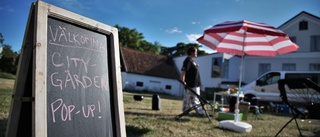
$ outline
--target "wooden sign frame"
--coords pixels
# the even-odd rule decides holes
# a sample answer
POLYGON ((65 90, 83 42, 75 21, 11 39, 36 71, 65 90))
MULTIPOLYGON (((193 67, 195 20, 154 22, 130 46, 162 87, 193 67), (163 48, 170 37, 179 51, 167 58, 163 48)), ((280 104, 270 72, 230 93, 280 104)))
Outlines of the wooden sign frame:
POLYGON ((7 137, 24 136, 30 136, 27 134, 32 134, 33 137, 48 137, 48 119, 47 115, 48 111, 47 94, 48 78, 47 69, 47 64, 48 60, 47 56, 48 40, 47 36, 48 30, 48 21, 50 17, 91 31, 100 35, 105 35, 109 37, 108 53, 109 75, 110 97, 114 103, 111 102, 113 126, 113 136, 126 137, 123 101, 121 75, 118 36, 118 32, 117 28, 109 26, 85 17, 46 3, 41 1, 38 1, 32 4, 30 11, 21 52, 17 73, 17 78, 15 82, 14 90, 8 122, 6 134, 7 137))

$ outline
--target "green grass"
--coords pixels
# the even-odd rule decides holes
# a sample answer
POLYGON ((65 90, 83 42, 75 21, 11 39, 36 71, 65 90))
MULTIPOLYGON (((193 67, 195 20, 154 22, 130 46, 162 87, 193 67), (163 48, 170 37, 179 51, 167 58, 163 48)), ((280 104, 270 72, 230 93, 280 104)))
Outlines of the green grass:
POLYGON ((0 78, 0 137, 5 135, 4 134, 6 129, 7 119, 8 119, 11 102, 11 97, 13 89, 14 81, 15 80, 7 79, 0 78))
MULTIPOLYGON (((153 93, 141 92, 137 93, 131 92, 123 92, 123 96, 125 120, 126 133, 128 137, 163 137, 172 136, 177 137, 181 136, 185 137, 194 136, 212 137, 233 136, 247 136, 251 137, 262 136, 275 136, 278 131, 291 119, 290 115, 282 115, 271 113, 263 113, 262 116, 263 120, 258 120, 254 119, 254 115, 250 113, 246 122, 251 124, 253 127, 252 131, 248 133, 238 133, 218 128, 219 122, 217 119, 217 112, 212 118, 211 122, 205 117, 197 117, 194 111, 187 115, 180 118, 179 120, 175 120, 176 116, 182 113, 181 109, 182 105, 182 97, 175 97, 168 95, 160 94, 161 104, 161 110, 152 110, 152 97, 153 93), (133 95, 141 95, 145 98, 141 101, 136 101, 133 99, 133 95)), ((9 112, 9 108, 11 100, 11 96, 13 88, 14 80, 2 79, 0 78, 0 120, 0 137, 4 136, 9 112)), ((320 136, 320 120, 305 119, 305 120, 298 119, 299 126, 303 135, 306 136, 314 136, 312 137, 320 136)), ((297 128, 293 120, 281 133, 280 136, 286 136, 295 137, 299 136, 297 128)))
POLYGON ((0 78, 6 79, 10 79, 14 80, 15 79, 15 75, 11 74, 12 73, 0 72, 0 78))
MULTIPOLYGON (((253 136, 251 137, 260 136, 275 136, 280 129, 291 119, 291 115, 270 113, 263 113, 262 116, 263 120, 256 120, 253 113, 249 113, 247 123, 251 124, 253 128, 251 132, 247 133, 238 133, 218 128, 219 122, 217 119, 218 114, 216 113, 211 122, 205 117, 197 117, 194 111, 190 114, 182 117, 178 120, 174 120, 176 116, 182 113, 181 109, 182 105, 182 98, 174 97, 166 95, 160 95, 161 99, 161 111, 156 111, 151 109, 152 103, 152 93, 149 94, 145 93, 140 93, 124 92, 124 105, 127 136, 142 136, 146 137, 175 136, 220 136, 253 136), (141 101, 134 101, 133 95, 143 95, 145 98, 141 101)), ((299 126, 304 136, 320 136, 320 120, 304 120, 298 119, 299 126)), ((292 121, 280 134, 280 136, 289 136, 293 137, 300 136, 294 121, 292 121)))

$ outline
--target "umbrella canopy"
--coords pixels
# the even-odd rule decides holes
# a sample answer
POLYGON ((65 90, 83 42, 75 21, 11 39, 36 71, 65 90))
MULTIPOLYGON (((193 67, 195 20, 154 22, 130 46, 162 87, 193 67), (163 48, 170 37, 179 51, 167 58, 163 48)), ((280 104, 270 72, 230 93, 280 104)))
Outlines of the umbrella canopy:
POLYGON ((204 31, 204 35, 197 39, 198 42, 207 46, 215 50, 218 52, 238 55, 241 56, 240 76, 239 81, 239 91, 237 97, 236 107, 235 112, 235 122, 239 122, 239 95, 241 91, 242 72, 242 68, 243 58, 245 55, 268 56, 274 56, 278 54, 283 54, 296 51, 299 47, 294 43, 293 43, 285 33, 278 29, 272 26, 267 25, 263 23, 256 23, 244 20, 240 21, 228 21, 214 26, 204 31))
POLYGON ((204 31, 204 35, 197 39, 198 42, 207 46, 215 50, 218 52, 238 55, 242 56, 243 55, 268 56, 274 56, 278 54, 283 54, 296 51, 299 47, 294 43, 293 43, 285 33, 280 30, 268 25, 261 23, 256 23, 244 20, 242 21, 228 21, 214 26, 204 31))

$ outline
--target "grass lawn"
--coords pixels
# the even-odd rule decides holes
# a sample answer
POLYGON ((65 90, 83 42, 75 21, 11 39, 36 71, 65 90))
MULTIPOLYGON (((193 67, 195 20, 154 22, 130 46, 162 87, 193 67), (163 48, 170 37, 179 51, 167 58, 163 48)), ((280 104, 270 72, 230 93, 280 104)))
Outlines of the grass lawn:
MULTIPOLYGON (((291 115, 284 114, 266 113, 262 113, 262 120, 257 120, 253 114, 254 113, 249 113, 247 123, 250 123, 253 127, 251 132, 247 133, 238 133, 218 128, 219 122, 217 118, 217 112, 212 118, 212 122, 209 121, 207 117, 197 117, 194 110, 190 114, 182 117, 178 120, 175 120, 175 116, 181 114, 182 99, 166 95, 160 95, 161 101, 161 107, 160 111, 152 110, 152 94, 144 93, 134 93, 124 92, 124 102, 127 136, 143 136, 147 137, 170 136, 206 136, 210 137, 217 136, 217 137, 224 136, 275 136, 280 129, 291 119, 291 115), (133 95, 143 95, 145 98, 141 101, 136 101, 133 99, 133 95)), ((299 119, 298 122, 303 136, 320 136, 320 120, 305 119, 303 120, 299 119)), ((279 136, 286 136, 295 137, 300 135, 294 121, 292 121, 280 134, 279 136)))
MULTIPOLYGON (((181 109, 182 103, 182 98, 165 95, 160 94, 161 104, 161 110, 152 110, 152 97, 153 93, 149 93, 141 92, 137 93, 127 92, 123 92, 126 133, 128 137, 163 137, 172 136, 176 137, 183 136, 189 137, 190 136, 216 137, 229 136, 275 136, 280 129, 291 119, 291 115, 268 113, 263 113, 262 116, 263 120, 256 120, 251 112, 246 122, 251 124, 253 128, 251 132, 247 133, 238 133, 218 128, 219 122, 217 119, 217 112, 212 118, 211 122, 205 117, 197 117, 194 111, 187 115, 182 117, 178 120, 174 120, 176 116, 182 113, 181 109), (141 95, 145 98, 141 101, 136 101, 133 99, 133 95, 141 95)), ((5 133, 10 104, 14 81, 15 80, 0 79, 0 137, 4 136, 5 133)), ((315 137, 320 136, 320 120, 306 119, 297 119, 303 136, 313 136, 315 137)), ((295 137, 300 136, 294 121, 293 121, 281 132, 280 136, 286 136, 295 137)))
POLYGON ((14 80, 4 79, 0 78, 0 137, 4 136, 5 131, 6 127, 7 119, 9 115, 9 111, 11 103, 11 97, 13 89, 14 84, 14 80))

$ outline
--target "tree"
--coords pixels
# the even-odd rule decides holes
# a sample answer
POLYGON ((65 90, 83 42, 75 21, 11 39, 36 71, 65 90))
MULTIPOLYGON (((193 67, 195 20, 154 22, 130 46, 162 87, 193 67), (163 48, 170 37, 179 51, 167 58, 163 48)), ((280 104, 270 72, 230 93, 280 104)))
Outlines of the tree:
POLYGON ((3 38, 2 33, 0 33, 0 42, 2 50, 1 56, 2 54, 2 56, 0 60, 0 71, 6 72, 10 73, 15 74, 17 69, 17 65, 19 54, 15 52, 12 50, 10 45, 4 44, 4 36, 3 38))
POLYGON ((198 51, 198 55, 203 55, 208 54, 204 51, 199 49, 201 46, 201 45, 194 43, 190 43, 186 44, 182 42, 178 43, 175 47, 161 47, 160 52, 160 54, 169 56, 174 57, 185 55, 187 54, 187 50, 188 48, 194 46, 192 47, 196 47, 198 51))
POLYGON ((0 33, 0 45, 1 43, 0 48, 0 60, 2 56, 2 52, 3 50, 2 45, 4 41, 4 39, 2 33, 0 33))
POLYGON ((126 27, 122 27, 118 25, 115 25, 116 28, 118 28, 119 41, 119 45, 123 47, 126 47, 142 51, 151 52, 157 54, 159 53, 159 46, 162 46, 157 42, 153 43, 155 44, 149 42, 145 40, 143 34, 139 32, 135 29, 130 29, 126 27))
POLYGON ((198 51, 198 55, 203 55, 208 54, 204 51, 199 49, 201 45, 194 43, 190 43, 186 44, 182 42, 178 43, 175 47, 165 47, 163 46, 158 42, 151 43, 145 40, 143 34, 139 32, 135 29, 130 29, 126 27, 122 27, 118 25, 115 25, 116 28, 118 28, 119 40, 119 45, 123 47, 126 47, 142 51, 150 52, 152 53, 165 55, 169 56, 174 57, 185 55, 188 48, 192 46, 196 47, 198 51))
POLYGON ((4 44, 3 47, 2 58, 0 60, 0 71, 2 71, 10 73, 15 74, 17 69, 17 65, 16 65, 18 57, 18 54, 14 52, 11 50, 11 46, 6 44, 4 44))
POLYGON ((159 47, 157 42, 156 42, 153 44, 145 40, 143 40, 140 42, 140 46, 143 52, 144 51, 145 51, 157 54, 159 54, 159 50, 158 47, 159 47))

